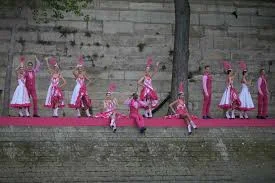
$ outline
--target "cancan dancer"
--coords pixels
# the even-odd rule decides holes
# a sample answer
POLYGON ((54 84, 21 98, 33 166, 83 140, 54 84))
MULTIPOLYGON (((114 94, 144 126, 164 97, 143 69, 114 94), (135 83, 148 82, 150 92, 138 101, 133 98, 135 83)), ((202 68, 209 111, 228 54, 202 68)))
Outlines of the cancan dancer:
POLYGON ((247 78, 247 67, 244 61, 240 61, 239 65, 241 70, 242 70, 242 78, 241 82, 242 86, 242 89, 239 96, 241 103, 240 108, 239 106, 240 114, 240 118, 243 119, 243 118, 247 119, 249 118, 247 112, 251 110, 255 109, 252 99, 251 94, 250 94, 248 86, 251 85, 251 81, 248 81, 247 78))
POLYGON ((28 117, 30 116, 28 108, 31 104, 30 105, 30 100, 29 95, 27 89, 25 85, 26 81, 25 76, 24 63, 25 59, 22 55, 20 58, 20 63, 16 70, 18 85, 16 88, 11 101, 10 104, 11 107, 19 109, 18 113, 20 117, 26 116, 28 117), (25 116, 24 114, 25 111, 25 116))
POLYGON ((158 70, 159 64, 159 62, 156 63, 156 66, 154 71, 151 75, 150 71, 153 61, 151 57, 150 56, 147 60, 147 63, 144 76, 139 79, 138 81, 138 85, 142 86, 141 92, 140 95, 140 99, 148 103, 148 107, 145 108, 144 116, 147 117, 151 118, 152 116, 152 109, 156 107, 157 107, 158 101, 158 97, 156 92, 152 84, 152 79, 158 70))
POLYGON ((184 120, 187 124, 188 133, 189 135, 192 134, 192 128, 197 129, 197 127, 195 123, 194 124, 193 119, 195 119, 195 117, 190 115, 186 106, 184 99, 184 92, 183 83, 181 82, 179 86, 179 88, 178 99, 172 102, 169 106, 172 111, 173 111, 174 115, 170 115, 165 117, 168 118, 179 118, 184 120), (174 107, 175 105, 175 109, 174 107))
POLYGON ((92 105, 92 102, 88 94, 87 88, 85 83, 87 79, 90 83, 90 80, 85 71, 84 65, 84 61, 83 56, 80 56, 79 61, 79 62, 73 72, 76 82, 76 84, 74 88, 69 106, 71 108, 72 108, 76 109, 77 113, 77 117, 81 117, 80 109, 84 109, 86 113, 87 117, 91 117, 89 110, 92 105))
POLYGON ((56 58, 52 57, 49 61, 48 58, 45 58, 47 65, 49 74, 51 75, 51 79, 47 94, 46 99, 44 106, 52 109, 53 111, 52 117, 58 117, 58 109, 64 107, 64 96, 62 92, 62 88, 66 85, 66 81, 63 77, 60 71, 59 67, 57 63, 56 58), (60 86, 60 80, 64 81, 63 82, 60 86))
POLYGON ((114 97, 113 96, 113 92, 115 91, 116 87, 117 86, 113 83, 112 82, 109 86, 109 88, 106 94, 106 96, 103 102, 103 112, 100 113, 95 115, 95 118, 102 118, 109 119, 110 123, 110 128, 114 131, 112 132, 116 132, 117 128, 117 119, 126 118, 127 118, 127 116, 117 111, 118 103, 117 99, 114 97))
POLYGON ((220 108, 226 110, 226 118, 229 119, 235 119, 235 109, 237 109, 241 104, 237 91, 233 86, 233 82, 235 75, 234 75, 230 64, 226 61, 223 62, 224 68, 227 74, 226 83, 226 88, 221 100, 218 106, 220 108), (230 114, 230 110, 231 112, 231 117, 230 114))

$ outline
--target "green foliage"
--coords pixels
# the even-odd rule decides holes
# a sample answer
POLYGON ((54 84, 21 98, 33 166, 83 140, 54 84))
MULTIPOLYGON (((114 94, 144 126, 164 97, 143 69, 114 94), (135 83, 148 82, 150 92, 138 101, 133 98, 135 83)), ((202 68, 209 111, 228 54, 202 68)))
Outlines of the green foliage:
MULTIPOLYGON (((46 23, 53 19, 63 19, 65 13, 73 13, 78 16, 84 16, 83 12, 81 11, 82 9, 88 7, 86 6, 94 0, 1 0, 0 7, 1 8, 15 8, 20 9, 24 7, 29 7, 32 11, 33 16, 34 20, 38 23, 42 23, 40 22, 46 23)), ((89 21, 89 16, 87 15, 84 17, 85 21, 89 21)))

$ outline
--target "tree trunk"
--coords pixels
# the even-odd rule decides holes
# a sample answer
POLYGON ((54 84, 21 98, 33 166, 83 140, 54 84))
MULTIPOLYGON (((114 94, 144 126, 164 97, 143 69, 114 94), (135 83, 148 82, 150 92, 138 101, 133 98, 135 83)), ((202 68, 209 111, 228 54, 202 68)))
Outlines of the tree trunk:
POLYGON ((178 88, 181 81, 183 81, 184 85, 184 89, 185 97, 186 104, 188 104, 188 71, 189 49, 189 38, 190 16, 190 8, 189 1, 187 0, 174 0, 175 10, 175 32, 174 43, 173 64, 172 73, 171 96, 171 100, 173 101, 177 98, 178 92, 178 88))
POLYGON ((11 35, 10 46, 8 52, 8 62, 6 70, 5 82, 4 87, 4 97, 3 102, 2 115, 4 116, 8 116, 9 114, 10 95, 11 87, 11 83, 13 68, 12 70, 13 64, 14 49, 16 41, 16 37, 17 25, 15 24, 13 25, 12 26, 12 31, 11 35))

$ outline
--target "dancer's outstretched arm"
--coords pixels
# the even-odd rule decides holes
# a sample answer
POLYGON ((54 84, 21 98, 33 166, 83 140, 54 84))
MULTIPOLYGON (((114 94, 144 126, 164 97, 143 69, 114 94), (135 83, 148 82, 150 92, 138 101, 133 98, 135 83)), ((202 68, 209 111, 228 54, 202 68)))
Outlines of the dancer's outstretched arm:
POLYGON ((137 83, 139 86, 145 87, 143 83, 145 78, 144 77, 144 76, 140 78, 137 83))
POLYGON ((49 62, 49 58, 47 57, 45 57, 46 65, 47 63, 48 72, 51 76, 53 73, 53 71, 50 67, 49 62))
POLYGON ((35 62, 36 60, 35 65, 34 72, 38 73, 37 72, 39 71, 41 64, 41 63, 37 57, 36 55, 35 57, 35 62))
POLYGON ((62 85, 59 86, 62 88, 64 88, 65 87, 67 83, 62 74, 60 72, 60 78, 63 82, 62 85))

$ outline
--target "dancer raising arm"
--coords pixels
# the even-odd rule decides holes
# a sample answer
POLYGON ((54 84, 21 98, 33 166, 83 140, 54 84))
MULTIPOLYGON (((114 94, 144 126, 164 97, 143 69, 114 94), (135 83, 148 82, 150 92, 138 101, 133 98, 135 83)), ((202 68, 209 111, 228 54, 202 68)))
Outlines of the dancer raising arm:
POLYGON ((197 129, 197 127, 193 121, 192 120, 193 117, 190 115, 185 104, 184 97, 183 87, 183 83, 181 81, 179 88, 178 99, 172 102, 169 106, 171 110, 172 110, 175 115, 173 116, 168 116, 168 118, 172 118, 173 117, 183 119, 187 124, 188 133, 189 135, 192 134, 192 128, 197 129), (175 105, 175 109, 174 107, 175 105))
POLYGON ((139 79, 138 81, 138 85, 143 87, 142 88, 140 95, 140 99, 143 101, 145 101, 148 103, 148 107, 146 108, 145 109, 144 116, 147 117, 151 118, 152 116, 152 108, 153 108, 157 107, 158 101, 158 97, 156 92, 153 87, 152 83, 152 79, 158 70, 159 66, 159 62, 156 63, 156 66, 154 71, 151 75, 150 71, 153 61, 151 57, 150 56, 147 60, 147 64, 144 76, 139 79))
MULTIPOLYGON (((35 66, 30 60, 27 64, 26 72, 25 73, 26 83, 26 87, 30 98, 31 96, 33 103, 33 117, 39 117, 38 112, 38 106, 36 89, 36 85, 35 83, 36 79, 36 75, 38 72, 40 68, 40 64, 41 65, 39 60, 35 55, 35 66)), ((29 111, 30 113, 30 110, 29 111)))
POLYGON ((46 99, 44 106, 49 108, 53 109, 53 113, 52 116, 54 117, 58 117, 58 109, 64 107, 64 96, 62 90, 66 84, 66 81, 62 75, 60 71, 60 69, 57 63, 56 58, 53 57, 49 59, 47 58, 45 58, 46 64, 47 62, 48 71, 51 76, 50 86, 49 86, 47 94, 46 99), (61 79, 63 83, 61 84, 60 85, 60 81, 61 79))
POLYGON ((29 94, 28 94, 26 86, 25 87, 26 80, 24 76, 25 76, 24 65, 25 58, 22 56, 20 58, 20 63, 16 70, 18 85, 16 88, 11 101, 10 106, 14 108, 18 108, 19 110, 18 112, 20 117, 22 117, 24 116, 23 111, 25 111, 25 115, 28 117, 30 116, 28 108, 31 104, 30 103, 29 94))
POLYGON ((78 62, 79 62, 73 71, 73 74, 75 78, 76 82, 76 84, 74 88, 69 106, 71 108, 75 108, 77 112, 77 117, 81 117, 80 109, 84 109, 86 113, 87 117, 91 117, 91 115, 89 111, 89 109, 92 105, 92 102, 88 94, 86 84, 85 82, 86 80, 90 82, 90 80, 87 75, 84 66, 84 61, 83 56, 80 56, 78 62))

